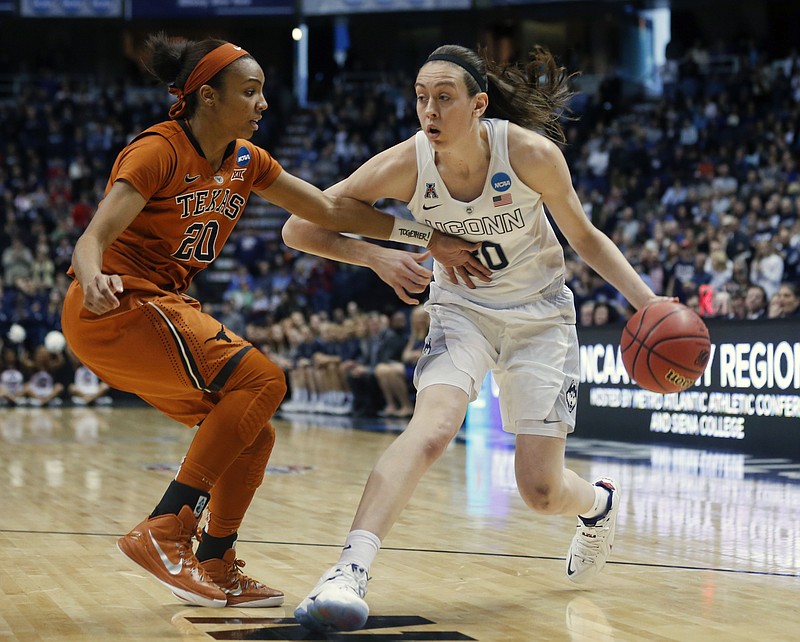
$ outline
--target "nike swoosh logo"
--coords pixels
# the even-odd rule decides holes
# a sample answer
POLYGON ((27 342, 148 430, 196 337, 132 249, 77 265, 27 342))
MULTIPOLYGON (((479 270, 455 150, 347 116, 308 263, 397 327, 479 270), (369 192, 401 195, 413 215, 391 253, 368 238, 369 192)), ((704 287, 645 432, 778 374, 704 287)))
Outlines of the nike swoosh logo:
POLYGON ((200 178, 200 175, 190 176, 187 172, 184 179, 186 183, 191 183, 195 181, 200 178))
POLYGON ((432 205, 431 206, 423 205, 422 209, 424 210, 428 210, 433 209, 442 205, 441 202, 440 204, 432 205))
POLYGON ((182 570, 182 563, 172 563, 163 551, 151 533, 149 533, 150 538, 154 546, 160 557, 162 562, 169 573, 174 576, 178 575, 182 570))
POLYGON ((561 423, 561 420, 550 420, 544 419, 543 422, 545 424, 554 424, 561 423))
POLYGON ((236 597, 236 596, 240 596, 242 593, 241 585, 237 584, 237 586, 235 590, 229 590, 225 592, 230 595, 236 597))
POLYGON ((568 576, 569 576, 573 575, 576 571, 572 569, 571 564, 572 560, 572 556, 571 554, 567 565, 567 572, 568 576))

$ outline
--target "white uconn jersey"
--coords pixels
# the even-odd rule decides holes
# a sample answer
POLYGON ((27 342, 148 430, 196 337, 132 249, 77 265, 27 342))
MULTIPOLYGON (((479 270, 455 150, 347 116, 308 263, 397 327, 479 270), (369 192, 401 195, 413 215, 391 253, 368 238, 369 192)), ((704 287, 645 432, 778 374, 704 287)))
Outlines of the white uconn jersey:
POLYGON ((491 158, 486 182, 482 194, 471 202, 458 201, 451 197, 435 165, 433 149, 422 131, 416 133, 417 181, 415 194, 408 206, 415 219, 443 232, 483 244, 476 256, 492 271, 491 282, 486 283, 474 278, 475 290, 451 282, 437 261, 434 265, 434 280, 439 287, 491 308, 520 305, 538 298, 552 287, 563 283, 565 269, 562 249, 544 212, 541 195, 524 184, 514 172, 508 158, 508 120, 485 119, 481 121, 487 131, 491 149, 491 158))

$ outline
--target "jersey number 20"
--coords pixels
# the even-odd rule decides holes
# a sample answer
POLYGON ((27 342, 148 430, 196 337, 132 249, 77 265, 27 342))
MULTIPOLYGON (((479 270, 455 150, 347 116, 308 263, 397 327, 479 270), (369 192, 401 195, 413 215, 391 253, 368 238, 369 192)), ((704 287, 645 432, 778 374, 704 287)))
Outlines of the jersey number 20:
POLYGON ((212 220, 206 223, 196 222, 188 226, 185 232, 185 236, 179 247, 173 255, 177 260, 187 261, 193 259, 199 262, 205 263, 209 263, 213 261, 215 257, 215 243, 218 236, 219 228, 218 221, 212 220))

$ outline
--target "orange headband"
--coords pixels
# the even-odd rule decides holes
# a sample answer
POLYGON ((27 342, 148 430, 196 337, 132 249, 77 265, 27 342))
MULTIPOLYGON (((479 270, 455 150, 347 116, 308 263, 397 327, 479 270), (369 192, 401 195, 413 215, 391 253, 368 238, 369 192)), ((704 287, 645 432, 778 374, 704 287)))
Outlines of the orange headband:
POLYGON ((173 120, 182 116, 186 108, 186 101, 185 97, 193 93, 205 84, 224 68, 241 57, 248 55, 247 51, 231 43, 227 43, 218 47, 207 54, 198 62, 186 81, 182 89, 170 85, 169 93, 177 97, 177 101, 172 106, 169 111, 169 115, 173 120))

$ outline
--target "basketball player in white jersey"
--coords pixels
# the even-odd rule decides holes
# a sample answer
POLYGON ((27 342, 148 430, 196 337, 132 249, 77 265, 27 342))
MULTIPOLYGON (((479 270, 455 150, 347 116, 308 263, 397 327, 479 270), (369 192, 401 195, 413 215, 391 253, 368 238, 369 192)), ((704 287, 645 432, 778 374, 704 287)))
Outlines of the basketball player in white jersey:
MULTIPOLYGON (((579 370, 575 310, 571 291, 565 285, 564 253, 544 212, 545 205, 569 243, 587 263, 638 308, 658 299, 608 238, 588 221, 573 188, 569 169, 555 140, 564 140, 558 119, 569 96, 566 73, 545 49, 535 48, 526 67, 502 69, 466 48, 450 45, 437 48, 420 69, 415 84, 420 132, 374 157, 330 191, 372 204, 384 197, 405 201, 417 222, 483 245, 476 255, 487 270, 466 266, 452 270, 435 263, 429 301, 431 328, 414 376, 418 392, 414 415, 405 431, 385 451, 371 473, 338 563, 328 570, 294 613, 299 622, 310 628, 350 630, 362 627, 367 620, 367 572, 385 537, 410 498, 419 480, 458 432, 470 401, 474 400, 490 368, 499 386, 503 429, 516 435, 515 470, 519 493, 529 507, 544 515, 579 515, 576 532, 565 561, 568 579, 582 584, 602 570, 611 549, 619 500, 619 486, 608 477, 590 483, 564 467, 565 437, 574 430, 579 370)), ((374 246, 364 241, 343 237, 293 217, 284 228, 284 240, 294 248, 362 265, 374 246)), ((378 273, 397 290, 418 291, 418 277, 401 268, 394 277, 378 273)))

